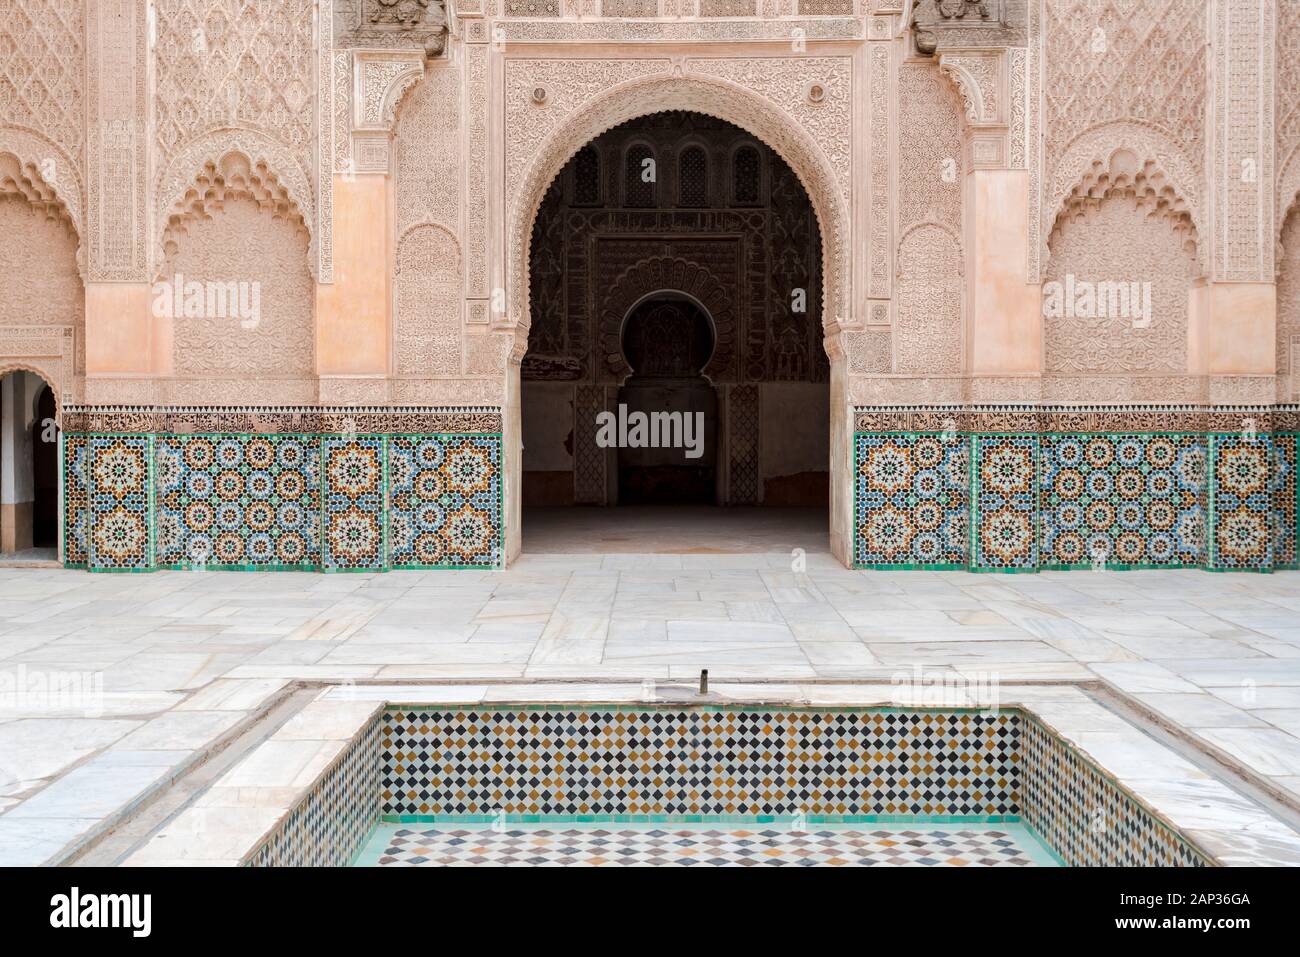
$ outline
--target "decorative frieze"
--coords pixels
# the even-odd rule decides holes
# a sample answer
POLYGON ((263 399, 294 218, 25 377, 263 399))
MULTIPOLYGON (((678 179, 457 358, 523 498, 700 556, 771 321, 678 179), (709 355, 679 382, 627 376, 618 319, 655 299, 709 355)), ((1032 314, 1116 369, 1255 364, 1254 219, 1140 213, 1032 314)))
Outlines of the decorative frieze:
POLYGON ((387 407, 315 406, 287 407, 156 407, 70 406, 65 409, 65 431, 102 434, 169 434, 220 433, 259 434, 377 434, 382 435, 430 433, 464 434, 501 432, 501 410, 488 407, 387 407))

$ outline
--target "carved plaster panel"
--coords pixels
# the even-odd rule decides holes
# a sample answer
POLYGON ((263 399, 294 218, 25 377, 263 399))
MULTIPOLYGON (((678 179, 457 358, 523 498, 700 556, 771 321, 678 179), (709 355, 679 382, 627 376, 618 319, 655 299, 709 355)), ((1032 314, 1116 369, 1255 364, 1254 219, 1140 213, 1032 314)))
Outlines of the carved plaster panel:
POLYGON ((661 18, 652 20, 584 19, 553 20, 549 19, 502 19, 492 24, 496 39, 501 43, 528 42, 597 41, 617 43, 668 41, 714 41, 779 40, 783 41, 860 40, 866 37, 865 17, 784 17, 777 19, 695 19, 686 9, 686 0, 661 0, 664 6, 661 18))
POLYGON ((0 196, 13 195, 41 210, 46 219, 64 218, 73 233, 76 268, 85 277, 85 252, 80 211, 80 186, 66 179, 60 183, 57 162, 52 163, 48 154, 41 160, 44 142, 24 131, 0 128, 0 196), (43 171, 50 174, 53 183, 43 175, 43 171))
POLYGON ((898 185, 891 199, 900 234, 923 222, 942 223, 954 230, 960 230, 963 216, 962 186, 966 162, 963 152, 963 119, 962 104, 957 93, 930 61, 903 63, 898 73, 898 93, 900 101, 908 105, 899 116, 898 185))
POLYGON ((194 199, 205 208, 186 223, 184 234, 175 236, 160 281, 181 284, 181 294, 170 299, 174 347, 173 363, 177 376, 191 379, 242 380, 273 390, 272 380, 306 379, 315 375, 314 289, 306 258, 307 235, 298 217, 282 215, 259 187, 238 181, 219 194, 210 188, 194 199), (247 286, 230 295, 223 310, 200 307, 192 313, 188 307, 190 284, 203 283, 227 287, 236 282, 247 286))
POLYGON ((1041 41, 1043 45, 1043 103, 1044 185, 1040 229, 1041 255, 1062 202, 1092 163, 1107 164, 1113 152, 1124 147, 1159 163, 1192 210, 1199 236, 1208 236, 1203 218, 1204 194, 1201 159, 1206 150, 1206 8, 1204 0, 1042 0, 1041 41))
POLYGON ((1001 50, 982 50, 978 51, 948 51, 939 56, 939 70, 955 83, 961 95, 968 123, 978 126, 1005 123, 1005 97, 1002 93, 1004 57, 1001 50))
POLYGON ((950 227, 937 223, 922 223, 905 232, 900 239, 898 255, 897 300, 893 342, 895 366, 898 372, 940 374, 961 372, 963 365, 963 259, 960 241, 950 227))
MULTIPOLYGON (((1103 124, 1082 134, 1057 157, 1052 165, 1050 182, 1045 192, 1042 208, 1045 215, 1043 234, 1045 240, 1049 237, 1057 220, 1073 203, 1072 196, 1090 191, 1092 183, 1106 179, 1118 157, 1132 157, 1124 163, 1142 171, 1162 205, 1187 213, 1197 238, 1206 235, 1197 168, 1177 146, 1158 128, 1133 121, 1116 121, 1103 124)), ((1204 247, 1198 246, 1198 259, 1203 267, 1206 259, 1204 247)))
POLYGON ((1277 5, 1277 18, 1275 118, 1276 157, 1278 171, 1276 215, 1278 235, 1282 232, 1287 214, 1300 197, 1300 3, 1282 3, 1277 5))
POLYGON ((34 199, 19 192, 9 192, 3 187, 14 182, 5 169, 5 157, 0 155, 0 300, 6 322, 21 324, 26 328, 44 328, 46 336, 57 333, 56 326, 77 329, 75 362, 69 361, 66 371, 80 373, 84 370, 84 288, 77 261, 77 238, 62 206, 37 194, 34 199))
POLYGON ((393 335, 393 366, 396 374, 407 376, 459 375, 461 371, 461 256, 458 242, 450 231, 437 224, 419 224, 404 232, 398 239, 394 280, 393 335))
POLYGON ((26 370, 39 376, 51 387, 56 403, 56 420, 61 422, 62 411, 79 400, 78 354, 81 349, 80 341, 84 336, 80 328, 72 325, 50 326, 0 325, 0 377, 15 370, 26 370))
POLYGON ((393 144, 393 157, 396 235, 402 235, 413 226, 424 223, 440 223, 455 231, 460 215, 463 158, 461 154, 460 123, 461 72, 459 64, 440 62, 430 66, 426 78, 404 98, 398 117, 393 144))
POLYGON ((1286 216, 1279 246, 1277 288, 1277 373, 1279 377, 1279 401, 1300 397, 1300 369, 1296 366, 1300 358, 1300 207, 1296 207, 1286 216))
MULTIPOLYGON (((173 159, 159 177, 155 198, 155 206, 158 222, 155 238, 157 261, 161 263, 165 255, 164 238, 177 216, 192 204, 198 188, 207 185, 207 176, 226 167, 231 154, 246 157, 248 174, 275 192, 281 192, 284 200, 292 204, 311 237, 315 238, 316 211, 310 177, 286 148, 279 143, 256 132, 244 130, 226 130, 212 133, 190 144, 173 159)), ((310 265, 314 276, 318 263, 309 246, 310 265)))
POLYGON ((852 60, 847 57, 795 57, 703 59, 692 58, 687 62, 690 72, 719 77, 761 95, 779 107, 785 115, 808 131, 836 172, 842 192, 847 202, 852 184, 851 136, 846 135, 851 129, 852 60))
POLYGON ((1059 303, 1044 320, 1045 370, 1060 373, 1185 373, 1187 369, 1187 310, 1191 283, 1197 271, 1194 249, 1178 217, 1162 214, 1140 203, 1132 188, 1120 188, 1059 222, 1051 244, 1052 255, 1044 274, 1045 303, 1059 293, 1059 303))
POLYGON ((891 51, 887 44, 873 44, 870 51, 869 83, 870 111, 870 241, 867 274, 868 296, 881 299, 889 297, 891 288, 892 202, 890 168, 890 127, 892 95, 891 88, 891 51))
POLYGON ((4 47, 0 54, 0 152, 10 152, 39 173, 40 178, 59 195, 73 221, 79 236, 83 236, 81 212, 83 202, 85 127, 85 24, 83 3, 56 4, 45 0, 9 0, 3 5, 4 47))
POLYGON ((1211 135, 1216 229, 1213 260, 1213 277, 1224 281, 1272 281, 1274 274, 1275 203, 1269 194, 1274 184, 1274 129, 1273 82, 1275 43, 1273 35, 1276 15, 1274 0, 1219 0, 1214 7, 1214 127, 1211 135))
POLYGON ((486 298, 489 294, 488 263, 490 259, 488 224, 489 152, 489 48, 481 43, 465 46, 464 119, 464 145, 462 166, 464 171, 464 239, 467 252, 465 294, 472 298, 486 298))
POLYGON ((316 145, 312 172, 317 186, 317 227, 314 234, 316 258, 316 280, 327 284, 333 282, 333 218, 334 188, 333 173, 336 156, 335 144, 338 88, 338 79, 335 74, 335 61, 333 31, 333 18, 329 10, 317 6, 316 21, 319 37, 316 64, 316 145))
POLYGON ((142 0, 103 0, 86 4, 86 106, 87 112, 85 229, 82 238, 87 250, 87 280, 147 282, 150 278, 150 225, 148 221, 149 117, 148 80, 149 46, 147 4, 142 0))

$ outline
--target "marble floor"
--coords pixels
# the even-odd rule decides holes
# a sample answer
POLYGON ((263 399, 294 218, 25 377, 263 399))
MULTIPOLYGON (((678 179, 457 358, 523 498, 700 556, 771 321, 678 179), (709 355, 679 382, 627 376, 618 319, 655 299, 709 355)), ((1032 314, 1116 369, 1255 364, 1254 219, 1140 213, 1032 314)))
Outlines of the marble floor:
POLYGON ((36 547, 0 554, 0 567, 40 567, 58 564, 58 549, 54 547, 36 547))
MULTIPOLYGON (((265 712, 293 682, 530 681, 538 701, 563 699, 563 681, 692 682, 707 668, 713 680, 781 682, 930 680, 938 675, 983 684, 1099 680, 1202 745, 1238 764, 1278 794, 1300 796, 1300 573, 1217 575, 1197 571, 1047 572, 1035 575, 851 571, 811 548, 807 554, 530 554, 508 570, 356 574, 176 572, 98 576, 78 571, 0 568, 0 863, 41 863, 86 840, 122 810, 200 762, 251 718, 265 712)), ((306 775, 318 757, 294 752, 293 766, 306 775)))

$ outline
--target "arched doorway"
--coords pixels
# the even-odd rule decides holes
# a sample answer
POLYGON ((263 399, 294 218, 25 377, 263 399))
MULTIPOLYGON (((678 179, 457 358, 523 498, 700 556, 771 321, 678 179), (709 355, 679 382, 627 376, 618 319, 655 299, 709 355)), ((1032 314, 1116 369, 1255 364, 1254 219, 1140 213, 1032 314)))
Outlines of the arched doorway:
POLYGON ((630 311, 622 327, 622 357, 632 371, 619 388, 616 421, 644 429, 639 442, 621 441, 617 446, 617 501, 631 505, 713 505, 725 494, 718 475, 718 404, 716 391, 703 372, 713 353, 715 338, 711 319, 698 303, 679 293, 667 291, 651 295, 630 311))
POLYGON ((59 483, 57 416, 56 402, 51 386, 35 373, 20 369, 0 375, 0 561, 52 561, 57 559, 59 483))
POLYGON ((741 127, 702 113, 674 109, 642 116, 613 127, 578 149, 547 189, 535 219, 529 253, 529 345, 521 364, 522 491, 525 550, 550 551, 557 527, 566 531, 564 550, 658 551, 827 551, 830 486, 830 362, 823 348, 823 237, 812 202, 797 174, 775 150, 741 127), (661 513, 636 518, 632 509, 650 504, 701 509, 679 523, 661 513), (658 533, 666 524, 678 529, 667 541, 658 533), (655 425, 655 415, 670 431, 665 438, 655 425))

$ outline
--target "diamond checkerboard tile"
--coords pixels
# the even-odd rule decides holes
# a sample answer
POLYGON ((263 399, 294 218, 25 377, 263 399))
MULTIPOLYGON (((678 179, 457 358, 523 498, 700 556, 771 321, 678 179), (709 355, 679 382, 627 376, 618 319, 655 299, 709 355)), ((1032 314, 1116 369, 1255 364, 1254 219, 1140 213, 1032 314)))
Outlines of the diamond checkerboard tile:
POLYGON ((1037 863, 1010 833, 998 830, 812 830, 800 832, 784 829, 608 829, 587 827, 528 829, 396 829, 378 857, 379 866, 983 866, 1033 866, 1037 863))

